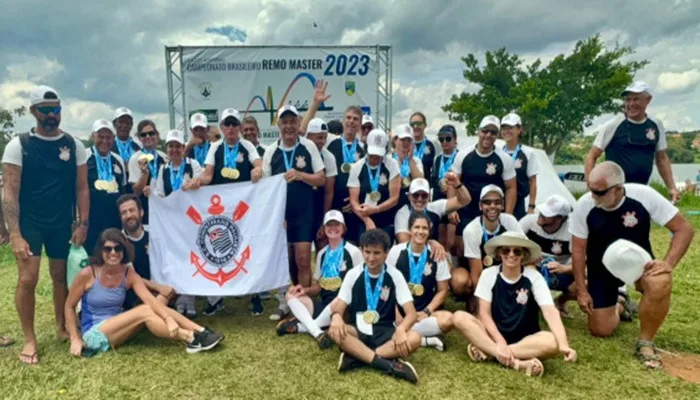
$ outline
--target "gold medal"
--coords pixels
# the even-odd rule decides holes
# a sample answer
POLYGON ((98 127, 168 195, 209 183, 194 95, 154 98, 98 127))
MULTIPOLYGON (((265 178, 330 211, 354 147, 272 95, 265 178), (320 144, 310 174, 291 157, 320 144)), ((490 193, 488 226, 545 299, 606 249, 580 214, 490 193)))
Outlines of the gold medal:
POLYGON ((493 258, 490 256, 485 256, 483 260, 483 265, 487 267, 493 265, 493 258))
POLYGON ((139 157, 139 161, 144 160, 148 162, 150 162, 154 160, 154 156, 151 154, 143 154, 139 157))
POLYGON ((230 173, 229 176, 229 178, 233 180, 237 180, 240 176, 240 171, 237 169, 233 168, 230 173))
POLYGON ((374 324, 378 322, 380 317, 379 316, 378 312, 368 310, 363 313, 363 319, 365 323, 370 324, 374 324))
POLYGON ((408 188, 410 186, 411 182, 411 178, 409 177, 404 177, 402 180, 402 185, 404 188, 408 188))
POLYGON ((109 190, 109 182, 105 180, 96 180, 94 184, 95 188, 98 190, 105 191, 109 190))
POLYGON ((445 178, 444 178, 439 181, 439 184, 442 192, 445 193, 447 192, 448 186, 445 178))
POLYGON ((416 296, 421 296, 424 294, 425 290, 423 285, 421 284, 416 284, 413 289, 414 289, 413 294, 416 296))
POLYGON ((225 178, 229 178, 231 177, 232 169, 227 167, 225 167, 221 169, 221 176, 225 178))
POLYGON ((369 194, 370 201, 377 202, 381 200, 381 193, 377 191, 374 191, 369 194))
POLYGON ((320 285, 322 289, 327 290, 331 290, 330 287, 330 279, 328 278, 321 278, 319 281, 319 285, 320 285))
POLYGON ((111 193, 115 193, 119 191, 119 186, 116 180, 111 180, 113 181, 109 182, 109 189, 108 189, 111 193))
POLYGON ((344 173, 349 173, 351 170, 352 165, 349 163, 343 163, 341 166, 341 171, 344 173))
POLYGON ((342 279, 339 277, 334 277, 336 278, 331 278, 332 284, 333 289, 331 290, 335 291, 339 290, 342 284, 342 279))

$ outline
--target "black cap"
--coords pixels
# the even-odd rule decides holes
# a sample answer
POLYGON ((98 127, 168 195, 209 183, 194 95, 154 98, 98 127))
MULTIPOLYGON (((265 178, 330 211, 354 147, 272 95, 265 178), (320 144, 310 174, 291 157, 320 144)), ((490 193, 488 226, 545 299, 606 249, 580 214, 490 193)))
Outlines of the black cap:
POLYGON ((445 124, 447 125, 444 125, 439 129, 438 134, 450 134, 454 136, 456 136, 456 130, 454 126, 450 124, 445 124))

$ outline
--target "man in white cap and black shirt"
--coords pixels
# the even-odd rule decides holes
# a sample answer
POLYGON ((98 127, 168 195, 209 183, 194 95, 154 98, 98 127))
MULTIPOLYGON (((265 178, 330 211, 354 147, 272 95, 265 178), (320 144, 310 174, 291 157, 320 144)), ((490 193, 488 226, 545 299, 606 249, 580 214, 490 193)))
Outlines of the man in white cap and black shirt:
POLYGON ((132 139, 131 132, 134 124, 132 112, 131 110, 125 107, 120 107, 115 110, 112 122, 116 133, 116 140, 114 140, 112 151, 117 153, 122 159, 125 165, 127 165, 131 157, 135 153, 141 149, 141 146, 132 139))
POLYGON ((415 149, 414 154, 421 162, 422 166, 421 170, 423 171, 425 177, 430 177, 432 172, 433 165, 435 160, 435 156, 440 153, 441 148, 432 141, 426 137, 425 132, 427 125, 427 121, 425 115, 419 111, 413 113, 409 119, 409 130, 412 130, 412 136, 414 140, 415 149))
POLYGON ((487 255, 484 249, 484 243, 508 230, 523 233, 517 220, 511 215, 502 212, 504 201, 504 193, 498 185, 488 185, 481 189, 479 205, 482 216, 472 220, 464 229, 462 233, 464 251, 463 255, 468 261, 468 270, 458 265, 452 272, 451 286, 454 294, 461 296, 467 296, 467 306, 469 311, 474 311, 475 304, 472 295, 483 269, 492 266, 494 262, 493 258, 487 255))
POLYGON ((186 156, 197 161, 203 168, 205 165, 207 155, 211 145, 208 134, 209 128, 208 121, 206 115, 202 113, 194 113, 190 118, 190 130, 192 137, 186 146, 185 151, 186 156))
POLYGON ((537 213, 527 215, 519 221, 522 229, 529 239, 541 246, 543 256, 539 269, 551 290, 563 292, 556 300, 556 305, 562 316, 570 317, 566 307, 567 301, 576 299, 574 280, 571 262, 571 234, 569 230, 569 216, 573 209, 566 199, 556 194, 551 196, 543 203, 536 206, 537 213))
POLYGON ((623 91, 621 95, 624 101, 624 112, 605 124, 598 133, 585 161, 585 171, 588 178, 599 157, 605 152, 606 160, 616 162, 625 172, 626 182, 631 183, 648 184, 655 162, 660 175, 665 183, 673 200, 677 201, 679 197, 674 180, 670 161, 667 154, 666 133, 662 123, 659 119, 647 114, 646 110, 650 103, 652 98, 649 85, 641 81, 635 81, 623 91))
POLYGON ((313 231, 316 236, 315 245, 318 250, 322 248, 326 245, 319 240, 319 231, 323 223, 324 216, 331 208, 333 201, 335 178, 338 174, 336 166, 336 161, 333 155, 325 146, 327 140, 328 130, 327 125, 323 119, 315 118, 309 121, 306 131, 306 138, 313 142, 316 146, 319 152, 325 168, 325 184, 321 187, 314 187, 314 201, 313 206, 314 214, 313 231))
POLYGON ((516 174, 517 196, 515 206, 513 210, 513 216, 520 221, 526 214, 532 214, 535 210, 537 190, 537 176, 539 173, 539 167, 532 148, 524 145, 520 143, 520 137, 523 132, 521 119, 519 115, 514 113, 510 113, 503 117, 501 121, 501 134, 506 143, 502 150, 511 157, 516 174), (529 195, 529 202, 527 208, 525 206, 525 200, 529 195))
POLYGON ((640 246, 651 255, 652 260, 644 266, 644 274, 636 282, 636 287, 643 294, 639 306, 640 332, 636 354, 648 368, 660 368, 660 358, 656 353, 653 341, 669 310, 673 270, 683 257, 694 235, 692 226, 673 205, 652 188, 641 184, 625 183, 625 175, 621 167, 613 162, 607 161, 595 167, 587 178, 590 191, 580 198, 571 218, 570 229, 573 236, 573 267, 579 306, 588 316, 588 327, 593 336, 604 337, 612 335, 619 323, 622 309, 618 295, 618 288, 623 282, 613 276, 603 265, 603 256, 608 247, 618 239, 626 239, 640 246), (666 227, 673 234, 668 252, 663 259, 656 259, 653 255, 650 239, 651 221, 666 227))
POLYGON ((118 211, 115 206, 119 196, 127 192, 128 185, 126 167, 121 157, 112 150, 115 139, 115 133, 112 123, 104 119, 94 121, 92 128, 92 137, 94 145, 86 151, 87 158, 88 184, 90 191, 90 202, 91 216, 84 246, 89 255, 92 255, 100 234, 107 228, 120 228, 121 222, 118 211))
POLYGON ((17 260, 19 274, 15 297, 16 305, 24 335, 24 346, 20 354, 20 361, 26 364, 35 364, 39 363, 37 342, 34 330, 35 290, 38 281, 42 247, 46 249, 53 286, 53 296, 57 335, 67 340, 64 315, 64 306, 68 291, 66 280, 66 260, 69 250, 69 241, 79 247, 84 243, 89 223, 89 193, 84 143, 59 129, 61 118, 61 102, 57 91, 47 86, 39 86, 31 91, 29 112, 36 120, 36 127, 15 137, 7 144, 2 158, 4 187, 3 206, 4 216, 10 236, 11 246, 17 260))

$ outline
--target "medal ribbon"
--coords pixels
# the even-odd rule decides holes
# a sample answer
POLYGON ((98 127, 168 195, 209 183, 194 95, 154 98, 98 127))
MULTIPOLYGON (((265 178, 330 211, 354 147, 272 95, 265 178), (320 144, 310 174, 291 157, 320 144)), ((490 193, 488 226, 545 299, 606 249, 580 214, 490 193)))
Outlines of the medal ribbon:
POLYGON ((130 137, 127 141, 123 141, 119 139, 116 139, 117 148, 120 155, 126 164, 132 156, 134 152, 132 145, 132 140, 130 137))
POLYGON ((425 139, 420 142, 416 142, 415 145, 415 152, 414 152, 417 157, 422 160, 424 156, 426 147, 427 147, 427 139, 426 141, 425 139))
POLYGON ((365 264, 364 273, 364 279, 366 296, 367 310, 370 311, 376 311, 386 269, 383 265, 382 270, 377 280, 374 290, 371 290, 370 278, 369 275, 368 268, 365 264))
POLYGON ((282 149, 282 153, 283 153, 286 170, 287 171, 288 171, 293 168, 294 155, 297 148, 299 144, 298 140, 294 147, 290 150, 286 150, 282 149), (288 158, 287 155, 289 152, 290 156, 288 158))
POLYGON ((373 192, 377 192, 379 189, 380 172, 380 168, 381 164, 375 167, 372 167, 367 163, 369 181, 371 189, 373 192), (374 175, 373 177, 373 173, 374 171, 374 175))
POLYGON ((357 138, 353 141, 351 145, 345 141, 344 137, 341 136, 343 155, 343 163, 347 163, 351 164, 355 162, 354 156, 357 150, 358 142, 357 138), (350 148, 347 147, 350 146, 350 148))
MULTIPOLYGON (((224 142, 224 167, 236 169, 237 165, 237 161, 239 150, 239 146, 240 142, 236 143, 233 147, 230 146, 224 142)), ((286 163, 286 156, 285 158, 285 165, 286 163)), ((286 167, 289 169, 289 166, 286 167)))
POLYGON ((486 230, 485 226, 483 224, 483 220, 482 223, 482 230, 484 243, 493 238, 496 237, 501 227, 499 222, 499 224, 493 234, 486 230))
MULTIPOLYGON (((513 161, 517 160, 517 156, 518 156, 521 149, 521 145, 519 144, 518 144, 515 149, 513 153, 512 152, 511 157, 513 161)), ((503 149, 507 154, 507 146, 504 146, 503 149)))
MULTIPOLYGON (((405 157, 402 162, 401 160, 400 169, 400 173, 402 178, 408 177, 410 174, 410 167, 408 157, 405 157)), ((394 159, 399 160, 398 155, 394 152, 393 157, 394 159)))
POLYGON ((331 249, 330 245, 329 245, 324 257, 324 260, 322 264, 322 278, 334 278, 340 276, 340 267, 344 252, 344 241, 342 241, 336 249, 331 249))
POLYGON ((183 159, 176 171, 171 161, 169 167, 170 174, 170 178, 171 184, 173 191, 179 190, 182 186, 185 168, 186 161, 183 159))
POLYGON ((428 251, 427 244, 424 248, 417 261, 415 256, 411 249, 410 242, 407 248, 409 261, 410 271, 410 276, 409 283, 416 285, 421 284, 422 280, 422 276, 424 271, 427 260, 428 251))
POLYGON ((146 149, 141 150, 145 153, 150 154, 154 156, 154 159, 148 163, 149 170, 151 175, 151 178, 156 179, 157 179, 158 173, 158 152, 154 149, 150 150, 146 149))
POLYGON ((206 143, 199 145, 194 146, 194 148, 195 158, 202 167, 204 167, 206 159, 210 146, 210 142, 207 141, 206 143))
POLYGON ((113 180, 113 175, 112 162, 111 155, 108 153, 107 157, 102 157, 98 152, 96 147, 93 145, 93 153, 95 157, 97 170, 98 174, 98 180, 104 180, 110 182, 113 180))
POLYGON ((457 152, 455 149, 452 154, 447 159, 444 154, 440 157, 442 157, 442 162, 439 171, 439 179, 443 179, 447 172, 450 170, 455 158, 457 152))

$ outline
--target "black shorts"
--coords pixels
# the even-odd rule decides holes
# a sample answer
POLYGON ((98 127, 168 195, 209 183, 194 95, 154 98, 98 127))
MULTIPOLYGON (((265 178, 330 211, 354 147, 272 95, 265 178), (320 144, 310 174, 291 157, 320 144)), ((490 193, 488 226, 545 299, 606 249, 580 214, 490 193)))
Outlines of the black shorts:
POLYGON ((69 251, 72 234, 72 228, 70 224, 63 227, 53 228, 49 229, 41 228, 29 223, 20 224, 20 232, 25 241, 27 242, 33 255, 40 257, 42 250, 42 244, 49 259, 67 259, 69 251))
POLYGON ((522 329, 511 332, 500 332, 503 337, 509 345, 519 342, 526 337, 537 333, 540 331, 539 328, 536 330, 531 330, 527 331, 522 329))
POLYGON ((295 243, 312 242, 315 238, 315 232, 313 232, 313 209, 307 209, 309 210, 299 214, 289 215, 291 216, 287 220, 287 237, 288 243, 295 243))
POLYGON ((589 276, 587 285, 589 293, 592 299, 594 309, 605 308, 611 307, 616 305, 618 301, 618 296, 619 294, 618 289, 623 283, 615 279, 591 279, 589 276))
POLYGON ((574 283, 575 279, 573 275, 569 274, 553 274, 549 276, 549 288, 554 291, 568 292, 569 286, 574 283))
POLYGON ((357 331, 359 340, 363 343, 370 349, 374 350, 391 340, 395 331, 395 326, 387 326, 383 325, 379 326, 373 326, 373 335, 366 335, 360 332, 356 325, 352 325, 357 331))

